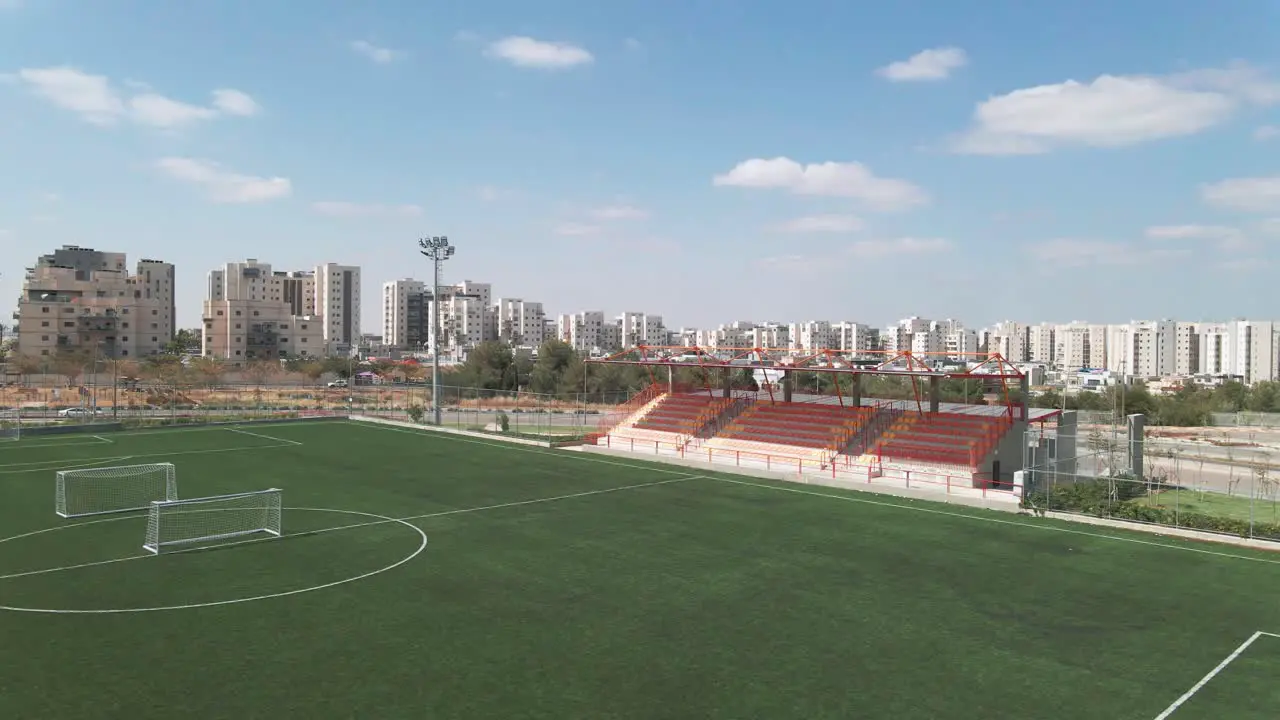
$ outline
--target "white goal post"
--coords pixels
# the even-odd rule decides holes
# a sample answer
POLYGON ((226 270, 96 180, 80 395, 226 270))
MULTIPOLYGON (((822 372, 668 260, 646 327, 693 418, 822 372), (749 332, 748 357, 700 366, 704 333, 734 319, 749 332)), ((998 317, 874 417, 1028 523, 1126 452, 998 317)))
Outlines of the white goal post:
POLYGON ((176 473, 173 463, 150 464, 62 470, 56 473, 55 513, 65 518, 148 509, 153 500, 177 500, 176 473))
POLYGON ((258 491, 180 500, 158 500, 151 503, 149 512, 144 549, 158 555, 168 546, 220 540, 258 533, 264 533, 277 537, 281 536, 282 491, 277 488, 258 491))
POLYGON ((10 410, 0 409, 0 442, 12 441, 16 441, 20 439, 21 429, 20 415, 18 410, 10 410))

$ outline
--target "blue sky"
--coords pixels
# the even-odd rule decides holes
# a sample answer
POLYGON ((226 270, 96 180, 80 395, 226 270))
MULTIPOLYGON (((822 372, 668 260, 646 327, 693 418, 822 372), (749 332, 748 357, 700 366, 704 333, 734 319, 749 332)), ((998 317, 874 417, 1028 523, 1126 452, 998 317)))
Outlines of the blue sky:
POLYGON ((208 269, 251 256, 288 270, 330 261, 364 266, 364 326, 377 328, 382 281, 429 274, 413 246, 420 234, 449 234, 460 248, 445 277, 492 282, 497 295, 542 300, 550 313, 595 309, 660 313, 671 326, 704 326, 736 320, 853 320, 879 325, 909 315, 959 318, 976 327, 1006 318, 1027 321, 1271 318, 1280 238, 1280 2, 917 2, 645 0, 438 3, 245 0, 182 4, 155 0, 0 0, 0 297, 16 298, 23 267, 57 245, 72 243, 178 263, 180 324, 196 324, 208 269))

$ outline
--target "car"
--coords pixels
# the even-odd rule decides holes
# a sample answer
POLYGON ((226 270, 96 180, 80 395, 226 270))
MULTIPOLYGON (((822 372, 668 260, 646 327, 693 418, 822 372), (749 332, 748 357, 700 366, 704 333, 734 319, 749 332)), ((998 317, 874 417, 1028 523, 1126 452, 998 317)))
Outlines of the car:
POLYGON ((345 388, 349 385, 346 380, 338 380, 327 383, 327 388, 345 388))
POLYGON ((90 416, 98 413, 93 409, 84 407, 69 407, 59 411, 59 416, 64 417, 69 417, 90 416))

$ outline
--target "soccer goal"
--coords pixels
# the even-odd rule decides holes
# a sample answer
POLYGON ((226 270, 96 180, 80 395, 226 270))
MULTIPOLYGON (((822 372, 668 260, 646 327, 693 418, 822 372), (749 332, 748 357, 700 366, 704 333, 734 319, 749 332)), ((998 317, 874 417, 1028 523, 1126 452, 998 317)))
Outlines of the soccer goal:
POLYGON ((152 464, 65 470, 56 472, 56 514, 65 518, 148 509, 152 501, 161 500, 171 501, 178 499, 174 464, 168 463, 152 464))
POLYGON ((277 488, 258 491, 182 500, 159 500, 151 502, 144 546, 147 551, 158 554, 166 547, 205 541, 215 541, 259 533, 280 537, 281 529, 282 491, 277 488))
POLYGON ((20 416, 18 410, 6 410, 0 409, 0 442, 12 441, 16 441, 20 439, 21 429, 20 416))

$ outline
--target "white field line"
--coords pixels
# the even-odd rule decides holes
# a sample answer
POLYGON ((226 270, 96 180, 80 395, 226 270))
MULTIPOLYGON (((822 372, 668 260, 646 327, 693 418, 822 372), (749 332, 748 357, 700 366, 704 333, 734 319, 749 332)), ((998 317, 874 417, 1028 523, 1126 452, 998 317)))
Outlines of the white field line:
POLYGON ((54 441, 26 441, 12 447, 3 448, 3 450, 11 453, 23 450, 56 449, 69 447, 88 446, 106 444, 111 442, 93 434, 89 436, 81 435, 79 436, 64 436, 70 439, 62 442, 54 441), (88 441, 91 437, 94 441, 88 441))
MULTIPOLYGON (((137 454, 126 456, 134 459, 141 458, 170 457, 190 455, 284 448, 299 445, 295 440, 274 445, 265 445, 164 452, 137 454)), ((58 465, 68 461, 38 461, 40 462, 16 463, 8 465, 0 465, 0 475, 9 475, 57 469, 67 469, 74 466, 58 465), (2 469, 8 467, 29 466, 39 464, 43 467, 27 467, 23 469, 2 469)), ((79 461, 86 463, 95 463, 100 459, 94 458, 83 458, 79 461)))
MULTIPOLYGON (((834 494, 727 478, 728 472, 712 469, 707 471, 717 475, 702 475, 705 479, 778 491, 802 494, 850 502, 965 519, 974 521, 1022 527, 1027 529, 1062 533, 1207 555, 1276 565, 1280 565, 1280 559, 1267 558, 1205 549, 1093 532, 1046 524, 1036 524, 918 506, 901 504, 868 498, 834 494)), ((649 465, 608 460, 588 454, 558 451, 498 442, 491 442, 445 433, 435 433, 355 421, 345 421, 345 423, 364 427, 442 439, 446 441, 475 444, 506 450, 556 456, 562 458, 661 472, 676 473, 680 471, 656 468, 649 465)))
POLYGON ((287 444, 294 445, 302 445, 303 443, 299 441, 274 437, 234 427, 224 428, 231 432, 287 444))
MULTIPOLYGON (((311 535, 392 523, 404 523, 419 520, 552 502, 658 486, 700 478, 704 476, 690 474, 685 476, 657 481, 505 503, 435 512, 400 518, 384 519, 300 532, 295 535, 311 535)), ((120 558, 0 575, 0 581, 30 576, 47 574, 132 561, 156 556, 150 553, 120 558)), ((1 543, 47 532, 97 523, 140 518, 140 515, 130 515, 44 529, 9 538, 0 539, 1 543)), ((220 544, 215 547, 224 547, 269 542, 278 538, 254 538, 242 541, 220 544)), ((206 547, 191 547, 164 553, 164 556, 207 549, 206 547)))
POLYGON ((1254 633, 1221 662, 1186 692, 1155 718, 1154 720, 1165 720, 1173 714, 1215 677, 1249 648, 1255 641, 1264 636, 1276 636, 1272 634, 1259 631, 1254 633))
POLYGON ((134 456, 116 456, 107 458, 86 459, 80 462, 65 465, 65 461, 47 461, 40 463, 43 467, 38 467, 13 470, 0 469, 0 476, 21 474, 48 471, 82 469, 102 466, 114 462, 121 462, 130 460, 134 456))

